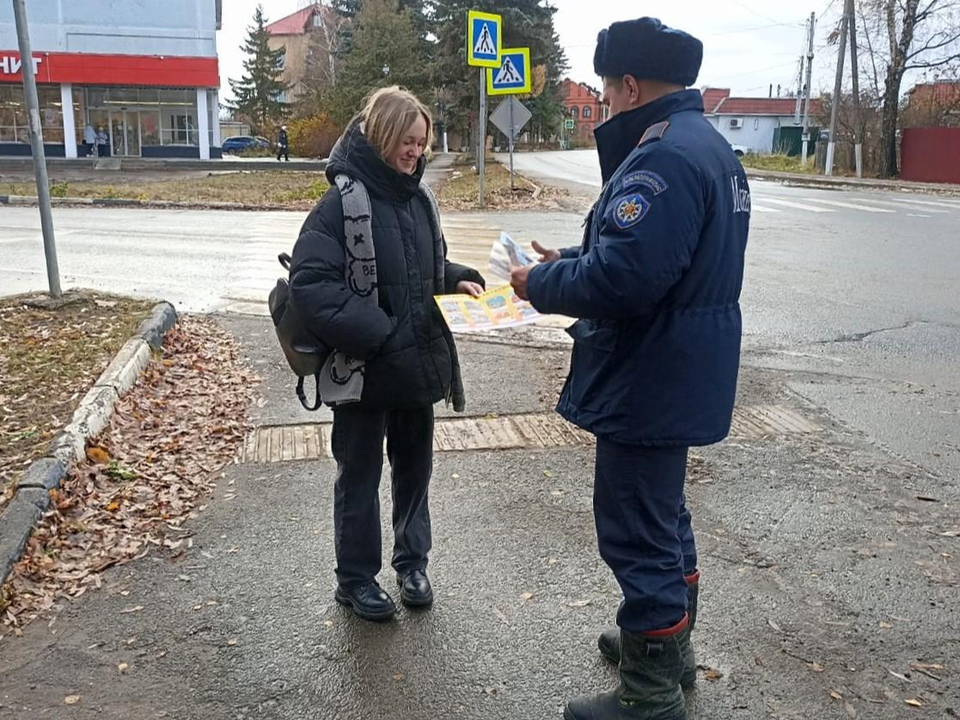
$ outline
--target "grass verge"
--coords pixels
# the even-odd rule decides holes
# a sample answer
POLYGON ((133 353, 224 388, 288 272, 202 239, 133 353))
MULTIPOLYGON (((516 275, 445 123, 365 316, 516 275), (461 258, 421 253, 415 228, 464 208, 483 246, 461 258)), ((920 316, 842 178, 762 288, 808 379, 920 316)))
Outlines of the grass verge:
MULTIPOLYGON (((146 202, 223 202, 253 205, 283 205, 295 209, 308 209, 330 188, 323 173, 258 171, 217 174, 196 178, 161 179, 156 181, 137 181, 108 185, 101 182, 84 181, 55 183, 50 189, 54 197, 65 197, 107 199, 135 199, 146 202)), ((0 195, 19 195, 32 196, 36 194, 36 187, 29 183, 0 183, 0 195)))
POLYGON ((25 296, 0 299, 0 511, 8 500, 18 478, 30 463, 42 456, 53 437, 67 424, 80 401, 121 347, 135 332, 152 307, 153 303, 106 295, 83 292, 77 294, 75 300, 57 309, 44 309, 27 305, 25 296))
POLYGON ((811 158, 805 166, 801 164, 800 158, 783 154, 765 155, 749 154, 740 158, 744 167, 759 170, 803 174, 816 174, 817 170, 811 158))

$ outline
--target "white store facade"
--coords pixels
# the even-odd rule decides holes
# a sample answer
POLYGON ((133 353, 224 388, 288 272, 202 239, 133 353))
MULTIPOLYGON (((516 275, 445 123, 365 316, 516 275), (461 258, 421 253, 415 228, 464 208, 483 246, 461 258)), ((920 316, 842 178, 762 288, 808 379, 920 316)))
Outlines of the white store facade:
MULTIPOLYGON (((219 107, 219 73, 216 34, 221 22, 222 0, 125 0, 119 3, 94 0, 28 0, 27 7, 45 147, 51 157, 81 158, 94 154, 101 156, 208 159, 220 156, 219 107)), ((11 2, 0 2, 0 157, 31 155, 16 29, 11 2)))

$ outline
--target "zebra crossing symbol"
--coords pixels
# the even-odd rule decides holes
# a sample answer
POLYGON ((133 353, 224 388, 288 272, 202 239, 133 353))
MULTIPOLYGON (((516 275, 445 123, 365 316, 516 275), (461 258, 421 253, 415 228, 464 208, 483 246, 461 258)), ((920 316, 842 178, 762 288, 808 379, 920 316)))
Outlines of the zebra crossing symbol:
POLYGON ((511 49, 504 49, 501 54, 501 60, 496 70, 487 70, 487 90, 489 95, 529 94, 531 90, 531 76, 530 53, 529 48, 515 48, 511 49))
POLYGON ((501 40, 501 16, 473 11, 468 11, 466 41, 467 39, 467 60, 469 65, 479 67, 500 68, 501 40))
POLYGON ((491 35, 488 24, 484 23, 481 30, 476 44, 474 48, 474 55, 494 55, 496 51, 491 35))

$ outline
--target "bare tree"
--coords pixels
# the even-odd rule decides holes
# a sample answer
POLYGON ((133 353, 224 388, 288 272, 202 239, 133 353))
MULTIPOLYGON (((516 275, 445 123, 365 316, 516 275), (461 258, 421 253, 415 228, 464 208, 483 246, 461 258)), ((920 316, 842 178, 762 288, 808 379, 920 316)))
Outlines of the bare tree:
POLYGON ((908 73, 929 71, 946 67, 960 60, 960 0, 860 0, 859 11, 864 24, 863 33, 874 71, 874 84, 878 91, 880 72, 885 64, 885 73, 882 91, 881 130, 881 152, 879 172, 881 177, 890 177, 898 174, 897 138, 903 80, 908 73), (888 51, 882 50, 885 43, 888 51))

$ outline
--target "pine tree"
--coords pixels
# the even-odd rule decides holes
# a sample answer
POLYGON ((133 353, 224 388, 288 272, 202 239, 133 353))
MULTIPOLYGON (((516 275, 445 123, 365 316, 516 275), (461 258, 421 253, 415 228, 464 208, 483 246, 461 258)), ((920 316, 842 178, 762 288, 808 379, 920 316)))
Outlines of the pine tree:
POLYGON ((360 10, 353 20, 351 51, 344 59, 335 87, 330 98, 330 106, 335 120, 344 124, 362 108, 364 98, 376 88, 399 84, 426 100, 430 89, 429 71, 417 52, 420 39, 411 12, 400 8, 397 0, 364 0, 360 10))
POLYGON ((271 122, 283 117, 287 110, 287 105, 282 99, 284 93, 289 87, 281 80, 285 59, 285 48, 274 50, 269 47, 270 34, 266 29, 266 22, 262 5, 258 5, 254 17, 254 23, 248 30, 248 36, 242 48, 248 56, 244 63, 244 76, 238 81, 231 79, 230 84, 235 97, 232 109, 237 113, 250 119, 257 132, 264 132, 271 122))

